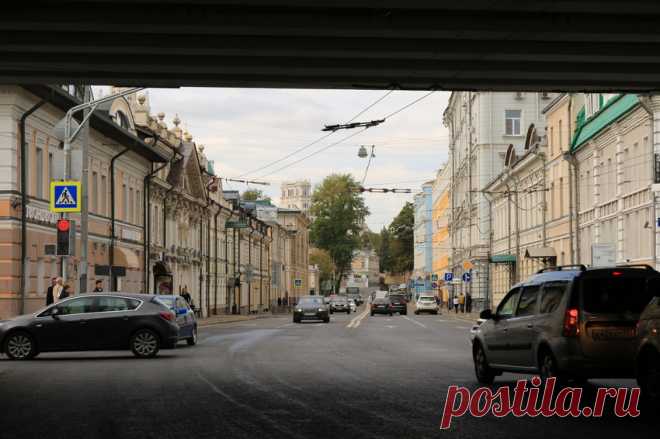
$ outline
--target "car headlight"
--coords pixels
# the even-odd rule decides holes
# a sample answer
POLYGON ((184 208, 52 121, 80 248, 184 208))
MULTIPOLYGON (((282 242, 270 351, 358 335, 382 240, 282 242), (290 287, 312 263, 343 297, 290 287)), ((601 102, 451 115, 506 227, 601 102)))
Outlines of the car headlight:
POLYGON ((319 312, 323 312, 325 310, 323 308, 319 308, 318 310, 319 312))
POLYGON ((299 308, 295 311, 300 312, 304 311, 300 308, 299 308))

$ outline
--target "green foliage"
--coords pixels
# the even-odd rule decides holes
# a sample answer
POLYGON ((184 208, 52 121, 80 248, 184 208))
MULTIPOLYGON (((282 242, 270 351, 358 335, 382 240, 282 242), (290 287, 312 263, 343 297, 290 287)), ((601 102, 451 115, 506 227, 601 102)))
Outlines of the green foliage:
POLYGON ((408 202, 403 207, 399 213, 390 224, 388 228, 381 231, 381 244, 379 254, 381 262, 381 271, 388 271, 394 274, 401 274, 412 270, 414 265, 414 207, 412 203, 408 202))
POLYGON ((241 200, 246 201, 264 201, 271 202, 271 198, 263 193, 263 191, 256 189, 248 189, 241 194, 241 200))
POLYGON ((331 257, 328 252, 322 249, 318 248, 310 248, 309 264, 316 265, 319 267, 320 277, 320 283, 332 279, 335 268, 335 266, 331 257))
POLYGON ((338 289, 342 276, 349 271, 354 251, 361 247, 361 227, 365 217, 369 214, 362 197, 356 190, 360 185, 348 174, 334 174, 325 178, 321 184, 315 188, 312 198, 310 213, 314 220, 311 226, 310 239, 315 246, 328 252, 334 264, 337 275, 335 289, 338 289))

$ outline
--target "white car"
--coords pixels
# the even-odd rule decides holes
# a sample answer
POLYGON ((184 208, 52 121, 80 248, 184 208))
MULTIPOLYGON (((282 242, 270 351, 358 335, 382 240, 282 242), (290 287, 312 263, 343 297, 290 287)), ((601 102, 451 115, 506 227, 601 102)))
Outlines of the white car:
POLYGON ((357 306, 354 299, 350 298, 348 300, 351 312, 356 312, 357 310, 357 306))
POLYGON ((438 306, 436 300, 434 296, 421 296, 416 300, 416 305, 415 314, 418 315, 423 312, 426 312, 434 314, 438 314, 438 306))

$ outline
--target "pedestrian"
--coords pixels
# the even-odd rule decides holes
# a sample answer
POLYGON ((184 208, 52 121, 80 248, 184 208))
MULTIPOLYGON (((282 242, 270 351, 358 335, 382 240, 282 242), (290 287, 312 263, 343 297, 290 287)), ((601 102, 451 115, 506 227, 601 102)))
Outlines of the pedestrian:
POLYGON ((99 293, 103 292, 103 281, 101 280, 96 280, 95 285, 94 291, 92 292, 99 293))
POLYGON ((442 299, 445 308, 446 307, 449 311, 449 296, 448 291, 445 287, 442 291, 443 298, 442 299))
POLYGON ((54 303, 54 299, 53 290, 56 284, 57 279, 58 278, 55 277, 51 278, 51 285, 47 288, 46 299, 46 306, 48 306, 54 303))
POLYGON ((456 294, 453 298, 453 307, 455 311, 455 313, 458 313, 459 305, 459 299, 457 295, 456 294))
POLYGON ((68 285, 64 285, 61 292, 59 296, 59 300, 62 300, 73 295, 73 293, 70 285, 66 284, 68 285))
POLYGON ((472 297, 470 293, 468 293, 470 292, 466 293, 465 302, 466 311, 467 313, 471 313, 472 311, 472 297))
POLYGON ((464 293, 461 292, 458 298, 458 302, 460 307, 461 314, 465 312, 465 297, 464 293))
POLYGON ((55 283, 53 287, 53 295, 54 303, 59 301, 63 290, 63 280, 61 277, 57 277, 55 283))
POLYGON ((281 307, 282 305, 282 298, 280 297, 278 297, 277 301, 278 307, 281 307))
POLYGON ((185 286, 184 286, 182 292, 181 290, 180 296, 184 298, 188 304, 192 307, 192 298, 188 291, 187 285, 185 286))

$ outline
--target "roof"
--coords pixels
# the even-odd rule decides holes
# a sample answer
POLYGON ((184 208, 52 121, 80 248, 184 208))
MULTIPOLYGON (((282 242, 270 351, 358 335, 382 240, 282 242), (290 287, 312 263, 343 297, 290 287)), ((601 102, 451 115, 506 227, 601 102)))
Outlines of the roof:
POLYGON ((594 137, 611 124, 628 113, 639 105, 639 100, 636 94, 626 94, 611 99, 604 107, 591 117, 578 126, 571 145, 571 151, 575 151, 586 142, 594 137))
MULTIPOLYGON (((165 162, 170 159, 169 155, 165 155, 129 131, 121 127, 114 122, 107 113, 99 111, 95 111, 90 118, 90 124, 91 128, 114 140, 119 144, 126 147, 135 153, 153 162, 165 162)), ((65 112, 71 108, 83 102, 56 86, 46 85, 22 85, 21 87, 38 97, 48 102, 54 106, 65 112)))

